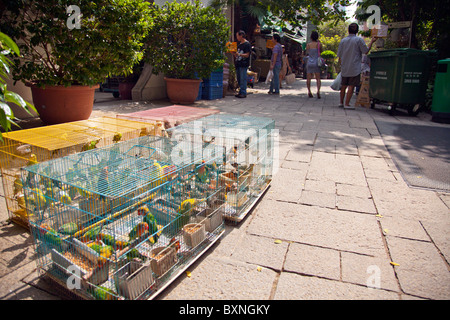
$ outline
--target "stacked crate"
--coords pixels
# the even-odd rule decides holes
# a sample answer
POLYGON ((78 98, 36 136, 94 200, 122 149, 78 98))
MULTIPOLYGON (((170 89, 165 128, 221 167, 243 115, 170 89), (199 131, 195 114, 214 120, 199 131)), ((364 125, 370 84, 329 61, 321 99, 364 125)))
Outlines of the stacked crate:
POLYGON ((202 90, 202 99, 207 100, 212 100, 219 99, 223 98, 223 71, 222 69, 212 72, 209 78, 204 78, 202 84, 201 82, 202 90))
POLYGON ((216 164, 223 157, 222 148, 210 149, 206 155, 200 146, 184 142, 174 143, 164 137, 144 136, 139 138, 26 167, 21 170, 26 207, 30 213, 29 219, 36 250, 38 270, 78 296, 88 299, 143 299, 155 296, 213 244, 224 232, 223 217, 219 210, 224 201, 220 199, 223 187, 216 164))
POLYGON ((224 149, 224 156, 220 165, 220 178, 225 187, 222 198, 227 200, 221 209, 226 219, 235 222, 240 222, 248 213, 270 184, 274 167, 275 152, 277 147, 275 136, 275 123, 272 119, 263 117, 250 117, 227 114, 216 114, 169 129, 168 133, 173 141, 185 141, 196 144, 200 143, 204 145, 203 152, 207 153, 210 147, 214 148, 218 146, 224 149))
POLYGON ((3 187, 9 216, 11 220, 28 228, 28 220, 19 168, 80 152, 113 144, 117 142, 129 140, 144 135, 155 135, 155 123, 147 123, 104 117, 92 119, 17 131, 3 133, 3 141, 0 146, 0 163, 3 187))

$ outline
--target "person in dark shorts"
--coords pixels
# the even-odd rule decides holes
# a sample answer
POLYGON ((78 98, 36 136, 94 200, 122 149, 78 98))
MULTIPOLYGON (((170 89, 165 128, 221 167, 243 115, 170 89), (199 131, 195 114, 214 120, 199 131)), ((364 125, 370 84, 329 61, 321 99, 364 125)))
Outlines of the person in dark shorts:
POLYGON ((341 68, 341 74, 342 78, 340 96, 340 103, 339 107, 343 107, 346 109, 354 109, 354 107, 349 105, 353 94, 354 88, 360 84, 361 65, 362 55, 368 53, 376 39, 375 37, 371 39, 369 46, 367 46, 362 38, 355 35, 358 33, 359 28, 356 23, 351 23, 348 28, 349 35, 343 39, 340 42, 337 54, 341 68), (344 97, 345 99, 345 107, 344 104, 344 97))

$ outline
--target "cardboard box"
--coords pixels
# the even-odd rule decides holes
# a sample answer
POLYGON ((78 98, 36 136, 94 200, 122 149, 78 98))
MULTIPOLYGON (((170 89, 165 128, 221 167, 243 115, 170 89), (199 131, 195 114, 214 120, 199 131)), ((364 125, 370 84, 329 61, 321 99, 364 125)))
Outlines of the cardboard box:
POLYGON ((227 42, 226 44, 228 51, 229 52, 234 53, 232 52, 237 52, 237 42, 227 42))
POLYGON ((386 38, 388 35, 388 25, 375 25, 371 30, 371 37, 373 37, 386 38))

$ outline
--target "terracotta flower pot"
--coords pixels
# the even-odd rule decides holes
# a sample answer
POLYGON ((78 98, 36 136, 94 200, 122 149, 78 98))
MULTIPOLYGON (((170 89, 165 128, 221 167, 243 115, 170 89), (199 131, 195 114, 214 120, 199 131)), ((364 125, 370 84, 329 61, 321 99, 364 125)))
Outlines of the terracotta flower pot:
POLYGON ((170 101, 175 104, 192 104, 195 102, 198 95, 200 83, 202 82, 202 80, 192 79, 182 79, 166 78, 165 76, 167 94, 170 101))
POLYGON ((55 124, 89 119, 92 112, 93 106, 95 89, 97 89, 100 85, 92 86, 81 86, 75 85, 70 87, 58 86, 47 86, 44 88, 39 88, 36 86, 31 86, 33 101, 33 103, 37 110, 42 121, 47 124, 55 124))

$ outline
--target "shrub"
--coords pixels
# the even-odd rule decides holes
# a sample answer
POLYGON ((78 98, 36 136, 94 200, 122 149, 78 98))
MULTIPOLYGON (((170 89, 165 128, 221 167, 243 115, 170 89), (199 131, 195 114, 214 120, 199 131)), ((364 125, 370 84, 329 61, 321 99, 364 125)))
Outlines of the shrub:
POLYGON ((168 2, 162 7, 155 5, 152 8, 154 20, 146 41, 146 51, 145 60, 153 66, 153 73, 157 74, 163 72, 168 78, 193 79, 199 77, 207 78, 212 71, 222 66, 225 60, 226 44, 229 38, 229 29, 226 19, 221 11, 210 7, 204 7, 197 1, 193 3, 189 2, 185 3, 168 2))
POLYGON ((140 0, 80 0, 76 1, 68 0, 22 1, 3 1, 5 8, 2 12, 0 28, 18 43, 22 55, 21 59, 15 57, 14 80, 21 80, 27 83, 35 83, 40 86, 51 85, 93 85, 103 81, 109 75, 125 75, 131 72, 134 65, 140 61, 143 56, 143 40, 148 32, 148 28, 151 23, 149 4, 140 0), (76 4, 81 16, 75 10, 72 4, 76 4), (79 16, 79 29, 76 23, 79 16))

